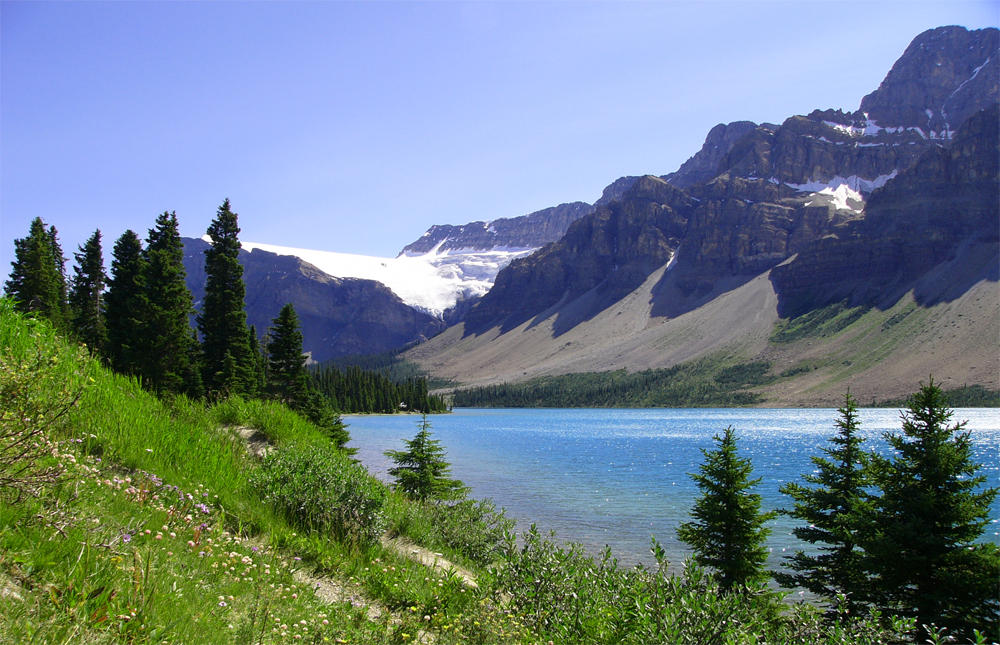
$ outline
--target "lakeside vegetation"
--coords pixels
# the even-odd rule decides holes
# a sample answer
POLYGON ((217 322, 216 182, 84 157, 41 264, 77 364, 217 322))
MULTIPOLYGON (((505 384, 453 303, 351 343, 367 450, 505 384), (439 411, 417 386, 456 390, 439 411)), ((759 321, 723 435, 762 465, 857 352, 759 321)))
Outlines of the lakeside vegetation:
POLYGON ((768 375, 771 366, 766 360, 740 363, 712 358, 708 358, 668 368, 633 372, 623 370, 572 374, 536 378, 520 383, 510 383, 454 390, 451 403, 456 407, 734 407, 752 405, 762 401, 761 394, 750 392, 749 388, 771 382, 774 378, 768 375))
MULTIPOLYGON (((940 627, 918 636, 915 619, 895 618, 875 603, 873 612, 834 613, 806 604, 787 605, 757 578, 727 590, 711 569, 690 561, 679 576, 668 574, 664 552, 653 542, 657 568, 621 568, 609 550, 597 559, 531 529, 515 541, 510 522, 487 501, 415 499, 374 479, 334 444, 326 432, 278 402, 232 397, 207 404, 178 396, 157 399, 133 378, 111 373, 78 346, 60 337, 45 320, 24 317, 6 299, 0 302, 0 355, 4 396, 2 435, 7 439, 29 431, 42 448, 30 460, 35 469, 19 470, 26 462, 1 458, 4 502, 0 507, 0 634, 11 642, 72 643, 131 642, 277 643, 289 641, 359 643, 498 643, 591 642, 596 643, 703 642, 870 643, 945 637, 940 627), (427 567, 391 545, 398 536, 439 553, 476 579, 474 587, 454 569, 427 567), (237 428, 253 429, 249 440, 238 434, 237 428)), ((987 632, 967 636, 984 643, 987 632)))
MULTIPOLYGON (((776 375, 768 361, 735 362, 715 357, 708 357, 669 368, 631 372, 624 370, 567 374, 534 378, 526 381, 458 389, 452 391, 450 396, 453 407, 512 408, 554 408, 741 407, 762 404, 765 396, 753 389, 817 369, 815 365, 805 364, 787 369, 776 375)), ((977 384, 944 390, 948 403, 954 407, 1000 407, 1000 391, 993 391, 977 384)), ((870 407, 902 407, 908 400, 901 398, 877 402, 873 400, 870 407)))

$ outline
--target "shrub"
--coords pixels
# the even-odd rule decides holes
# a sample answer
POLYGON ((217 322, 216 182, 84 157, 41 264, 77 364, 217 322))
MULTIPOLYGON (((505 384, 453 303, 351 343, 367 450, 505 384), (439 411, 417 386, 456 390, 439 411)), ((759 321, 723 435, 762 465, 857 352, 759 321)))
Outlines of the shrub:
POLYGON ((28 325, 14 323, 19 315, 13 312, 10 301, 0 301, 0 315, 4 329, 0 346, 0 456, 0 497, 17 502, 25 495, 35 495, 46 486, 58 480, 63 468, 51 457, 56 455, 56 447, 52 440, 53 433, 65 425, 68 415, 81 396, 82 388, 79 378, 67 379, 66 371, 78 372, 86 353, 81 349, 64 354, 46 338, 52 336, 51 329, 40 320, 28 325))
POLYGON ((430 504, 432 522, 445 545, 478 564, 486 565, 496 560, 502 551, 514 526, 515 521, 507 517, 502 509, 498 511, 492 500, 481 500, 467 499, 454 504, 436 503, 430 504))
POLYGON ((329 449, 307 445, 295 446, 268 454, 251 477, 251 484, 264 500, 268 502, 291 522, 304 529, 318 532, 331 531, 339 540, 367 542, 374 541, 381 535, 385 525, 383 507, 386 497, 385 487, 374 479, 362 466, 329 449))

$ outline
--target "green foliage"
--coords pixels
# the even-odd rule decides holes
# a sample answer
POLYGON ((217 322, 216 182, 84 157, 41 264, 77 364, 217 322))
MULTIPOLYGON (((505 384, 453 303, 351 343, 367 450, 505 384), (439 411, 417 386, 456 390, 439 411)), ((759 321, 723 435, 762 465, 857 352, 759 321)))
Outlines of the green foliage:
POLYGON ((297 526, 310 531, 330 532, 341 540, 354 540, 360 543, 375 542, 383 531, 386 522, 381 509, 385 501, 385 488, 371 477, 365 469, 338 452, 307 445, 295 446, 268 454, 252 477, 251 483, 262 499, 270 504, 297 526))
POLYGON ((429 413, 445 412, 448 408, 443 398, 429 394, 427 379, 411 375, 402 380, 395 380, 381 371, 370 371, 358 366, 351 366, 341 369, 327 363, 325 367, 312 370, 312 384, 326 396, 335 407, 345 413, 392 413, 402 411, 429 413))
POLYGON ((305 366, 306 357, 302 350, 303 339, 299 324, 299 320, 292 304, 288 302, 273 321, 268 333, 267 355, 268 353, 267 391, 271 396, 295 409, 301 409, 307 404, 309 397, 309 381, 305 366))
POLYGON ((628 373, 623 370, 611 372, 581 373, 532 379, 522 383, 505 384, 457 390, 452 394, 455 407, 706 407, 751 405, 760 401, 762 396, 747 389, 768 383, 773 379, 766 374, 771 368, 770 363, 762 361, 735 364, 719 358, 709 358, 668 368, 628 373))
POLYGON ((430 437, 430 423, 424 415, 414 439, 404 441, 407 450, 389 450, 384 452, 396 465, 388 470, 396 481, 396 489, 416 500, 440 499, 445 500, 462 498, 468 490, 460 480, 449 478, 450 465, 444 458, 446 453, 439 441, 430 437))
POLYGON ((788 482, 779 489, 795 501, 794 509, 783 512, 807 525, 794 528, 792 533, 805 542, 822 545, 818 554, 812 555, 799 551, 787 559, 787 566, 796 573, 775 572, 774 578, 785 587, 803 587, 833 602, 834 610, 843 609, 847 615, 858 615, 868 596, 868 579, 865 573, 864 552, 859 543, 870 529, 870 497, 866 490, 871 485, 867 454, 861 450, 860 424, 855 401, 848 392, 842 407, 838 409, 840 417, 837 421, 838 433, 829 440, 833 447, 822 449, 826 457, 813 456, 812 461, 816 468, 815 474, 803 474, 804 485, 788 482))
MULTIPOLYGON (((1000 407, 1000 391, 988 389, 980 385, 966 385, 956 388, 942 391, 948 405, 955 408, 976 407, 1000 407)), ((906 406, 908 399, 892 399, 873 404, 873 407, 897 407, 906 406)))
POLYGON ((38 321, 18 328, 5 322, 13 317, 13 302, 0 299, 0 318, 5 318, 0 339, 0 431, 0 497, 5 503, 18 502, 23 495, 37 495, 44 487, 53 485, 63 473, 63 465, 52 457, 59 452, 53 437, 67 426, 68 419, 80 397, 82 389, 82 377, 76 373, 81 356, 79 351, 60 351, 52 344, 52 330, 38 321), (14 351, 15 343, 22 351, 14 351))
POLYGON ((997 488, 981 489, 986 476, 976 474, 981 466, 972 460, 969 432, 964 431, 965 422, 949 425, 953 413, 945 401, 943 393, 931 380, 912 396, 903 417, 902 433, 885 435, 896 454, 892 459, 874 457, 875 481, 882 495, 875 501, 875 525, 879 529, 866 546, 875 575, 876 599, 883 607, 917 619, 919 625, 938 625, 969 639, 976 627, 995 635, 1000 629, 1000 601, 997 594, 997 581, 1000 577, 1000 554, 995 544, 975 544, 987 525, 990 505, 998 493, 997 488))
POLYGON ((856 617, 840 625, 825 625, 815 611, 801 605, 784 612, 778 595, 761 588, 731 594, 695 562, 688 562, 680 575, 669 575, 661 547, 654 540, 652 550, 659 566, 655 569, 621 567, 607 548, 599 559, 588 557, 578 545, 561 546, 541 536, 534 526, 522 536, 522 547, 511 546, 504 564, 494 569, 493 601, 509 618, 502 628, 521 625, 538 634, 539 638, 522 637, 516 640, 534 642, 650 644, 755 643, 849 644, 895 642, 901 641, 911 624, 893 620, 883 627, 879 617, 856 617))
POLYGON ((792 342, 806 338, 825 337, 835 335, 860 318, 869 311, 870 307, 851 307, 845 302, 839 302, 806 313, 794 318, 780 321, 771 336, 773 342, 783 343, 792 342))
POLYGON ((690 513, 694 520, 678 527, 678 538, 693 548, 695 561, 700 565, 710 567, 717 573, 721 589, 727 592, 760 584, 768 577, 763 567, 768 555, 764 543, 770 531, 764 524, 775 516, 776 512, 760 513, 761 496, 750 491, 761 479, 749 480, 752 469, 751 460, 738 457, 735 432, 731 426, 726 428, 722 436, 714 436, 718 446, 714 451, 703 450, 704 459, 699 474, 690 475, 702 493, 690 513))
POLYGON ((143 317, 147 308, 144 281, 146 273, 142 242, 134 231, 127 230, 119 237, 114 246, 108 290, 105 299, 105 321, 107 336, 106 355, 112 368, 121 374, 136 375, 141 373, 143 338, 143 317))
POLYGON ((188 320, 193 312, 192 297, 186 286, 182 247, 176 214, 172 212, 165 212, 156 218, 155 227, 149 231, 143 266, 144 310, 140 316, 141 327, 136 349, 144 385, 157 394, 185 394, 196 397, 202 395, 202 385, 197 363, 198 347, 188 320))
POLYGON ((238 259, 240 249, 238 217, 230 208, 230 203, 227 198, 219 209, 207 232, 212 244, 205 252, 206 283, 202 309, 197 321, 202 343, 202 368, 203 382, 207 392, 214 398, 231 394, 246 395, 253 394, 256 382, 254 377, 255 357, 251 352, 251 341, 246 322, 243 269, 238 259))
POLYGON ((71 316, 71 328, 76 338, 97 354, 102 354, 107 340, 107 334, 104 316, 104 298, 103 293, 106 279, 105 275, 100 231, 96 230, 75 255, 76 264, 69 297, 71 316))
POLYGON ((32 221, 28 237, 14 240, 15 254, 9 279, 5 284, 5 293, 14 300, 19 311, 26 312, 35 312, 47 318, 58 328, 64 328, 66 323, 66 291, 64 261, 54 227, 47 231, 41 218, 37 217, 32 221))

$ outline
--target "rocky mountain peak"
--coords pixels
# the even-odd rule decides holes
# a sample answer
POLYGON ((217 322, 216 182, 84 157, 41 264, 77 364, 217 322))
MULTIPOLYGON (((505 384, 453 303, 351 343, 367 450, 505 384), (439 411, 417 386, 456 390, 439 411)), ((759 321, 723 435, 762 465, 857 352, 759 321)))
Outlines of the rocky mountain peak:
POLYGON ((727 124, 718 124, 710 130, 701 149, 684 163, 676 172, 669 174, 663 177, 672 184, 681 188, 688 188, 696 184, 708 181, 715 177, 718 173, 719 164, 739 140, 756 129, 758 125, 750 121, 738 121, 727 124))
POLYGON ((592 212, 594 207, 584 202, 571 202, 544 209, 519 217, 498 219, 490 221, 476 221, 461 225, 435 225, 428 229, 421 238, 404 247, 400 255, 423 255, 435 249, 437 253, 460 251, 489 251, 497 248, 526 250, 538 248, 558 239, 565 233, 571 223, 592 212))
POLYGON ((877 90, 864 97, 859 110, 881 126, 919 126, 929 130, 955 130, 971 115, 997 101, 1000 58, 1000 29, 990 28, 971 31, 959 26, 948 26, 925 31, 914 39, 894 65, 877 90))

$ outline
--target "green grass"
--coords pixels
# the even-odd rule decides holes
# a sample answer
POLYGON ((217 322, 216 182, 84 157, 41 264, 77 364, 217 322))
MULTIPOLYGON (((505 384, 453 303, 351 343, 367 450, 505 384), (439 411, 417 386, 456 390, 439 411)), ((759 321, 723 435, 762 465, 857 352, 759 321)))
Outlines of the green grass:
MULTIPOLYGON (((881 627, 868 618, 827 625, 809 606, 790 610, 774 592, 721 595, 710 577, 694 568, 678 578, 659 571, 620 568, 609 557, 599 560, 531 532, 515 542, 508 523, 489 503, 415 503, 384 487, 331 445, 320 430, 280 405, 233 399, 209 408, 181 397, 165 403, 146 393, 135 380, 112 374, 55 334, 48 325, 14 313, 8 301, 0 300, 0 385, 17 394, 0 403, 0 442, 9 440, 8 430, 45 427, 28 471, 0 447, 0 643, 411 643, 430 633, 435 643, 580 643, 715 642, 861 643, 897 640, 906 626, 896 623, 881 627), (374 534, 385 527, 472 569, 480 586, 471 589, 454 573, 431 569, 383 546, 374 534), (274 452, 262 461, 252 457, 230 426, 250 426, 266 436, 274 452), (377 511, 378 519, 341 513, 359 499, 377 511), (8 485, 26 472, 40 475, 20 492, 8 485)), ((721 388, 767 380, 767 365, 729 363, 698 378, 721 388)))
POLYGON ((867 313, 870 308, 866 307, 850 307, 844 302, 839 302, 807 313, 793 318, 780 321, 776 326, 771 337, 772 341, 778 343, 788 343, 807 338, 828 337, 840 332, 867 313))

